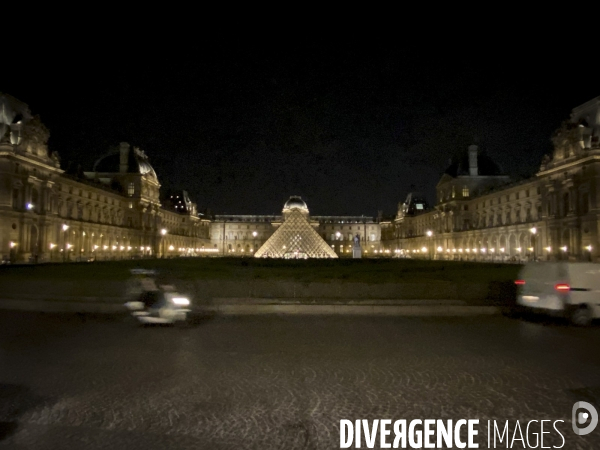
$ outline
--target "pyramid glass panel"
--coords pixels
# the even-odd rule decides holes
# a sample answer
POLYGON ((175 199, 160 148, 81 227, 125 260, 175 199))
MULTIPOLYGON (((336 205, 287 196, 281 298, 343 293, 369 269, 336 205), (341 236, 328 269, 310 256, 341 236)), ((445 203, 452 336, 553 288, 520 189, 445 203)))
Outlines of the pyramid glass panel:
POLYGON ((274 233, 255 253, 255 257, 297 259, 320 258, 338 258, 337 254, 318 233, 309 222, 308 215, 299 209, 294 208, 284 215, 284 221, 274 233))

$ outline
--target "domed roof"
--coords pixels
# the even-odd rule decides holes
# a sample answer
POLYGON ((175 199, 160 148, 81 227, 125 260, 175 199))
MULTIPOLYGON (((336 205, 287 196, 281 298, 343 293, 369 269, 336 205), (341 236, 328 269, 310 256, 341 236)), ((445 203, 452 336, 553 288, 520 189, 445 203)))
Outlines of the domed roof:
POLYGON ((303 211, 308 213, 308 208, 305 202, 298 196, 291 196, 288 200, 284 205, 283 211, 285 211, 295 209, 299 209, 303 211))
POLYGON ((103 156, 96 161, 93 168, 93 172, 106 173, 120 173, 121 151, 127 151, 127 168, 126 173, 138 173, 143 175, 148 174, 156 179, 156 174, 149 162, 147 157, 144 152, 136 148, 123 148, 114 150, 103 156))
MULTIPOLYGON (((445 173, 453 177, 469 175, 469 156, 467 152, 465 152, 451 159, 449 167, 446 169, 445 173)), ((485 152, 479 152, 477 156, 478 174, 480 176, 497 176, 502 175, 500 168, 485 152)))

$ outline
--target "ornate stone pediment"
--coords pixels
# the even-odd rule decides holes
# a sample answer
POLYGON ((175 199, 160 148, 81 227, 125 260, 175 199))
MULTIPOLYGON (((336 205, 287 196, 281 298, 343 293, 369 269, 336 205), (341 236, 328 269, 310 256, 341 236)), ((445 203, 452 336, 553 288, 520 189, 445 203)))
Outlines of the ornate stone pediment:
MULTIPOLYGON (((554 161, 564 159, 581 153, 582 150, 590 147, 592 132, 593 130, 584 123, 576 123, 564 121, 559 129, 555 131, 552 137, 552 141, 554 146, 554 161)), ((548 161, 543 160, 541 165, 547 165, 548 161)))
POLYGON ((24 124, 21 131, 22 139, 22 145, 30 152, 38 156, 48 157, 47 144, 50 134, 47 128, 41 121, 38 115, 36 115, 29 121, 24 124))

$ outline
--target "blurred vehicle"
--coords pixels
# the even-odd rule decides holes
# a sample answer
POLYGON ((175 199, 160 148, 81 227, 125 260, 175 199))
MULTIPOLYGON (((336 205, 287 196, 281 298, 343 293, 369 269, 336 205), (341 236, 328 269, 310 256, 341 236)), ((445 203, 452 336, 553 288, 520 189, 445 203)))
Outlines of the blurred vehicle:
POLYGON ((526 307, 534 312, 565 316, 571 320, 573 324, 581 326, 589 325, 594 318, 600 318, 600 264, 590 263, 550 262, 529 262, 520 270, 519 279, 515 281, 517 288, 517 304, 526 307))
POLYGON ((158 285, 155 280, 157 273, 156 271, 143 269, 132 269, 131 272, 133 276, 128 293, 131 300, 124 305, 138 321, 143 324, 174 324, 178 323, 185 324, 191 311, 191 303, 189 297, 178 293, 173 285, 158 285))

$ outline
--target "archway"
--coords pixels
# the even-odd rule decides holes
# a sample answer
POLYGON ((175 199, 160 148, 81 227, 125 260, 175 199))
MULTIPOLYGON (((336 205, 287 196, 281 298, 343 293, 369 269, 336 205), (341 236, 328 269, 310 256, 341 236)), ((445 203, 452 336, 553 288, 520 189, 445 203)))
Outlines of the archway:
POLYGON ((518 242, 516 237, 514 233, 511 233, 509 237, 508 243, 508 247, 506 249, 506 254, 511 257, 511 259, 515 256, 517 252, 518 242))
POLYGON ((528 246, 529 248, 528 236, 523 232, 519 234, 518 243, 518 248, 516 252, 516 254, 518 258, 522 258, 526 255, 528 254, 528 246))
POLYGON ((570 238, 571 238, 570 234, 571 234, 569 229, 565 228, 562 233, 561 238, 560 254, 563 258, 567 259, 572 251, 571 246, 570 238))
POLYGON ((29 246, 28 250, 31 256, 32 262, 36 263, 38 262, 39 246, 39 241, 38 230, 35 225, 31 225, 30 229, 29 246))

